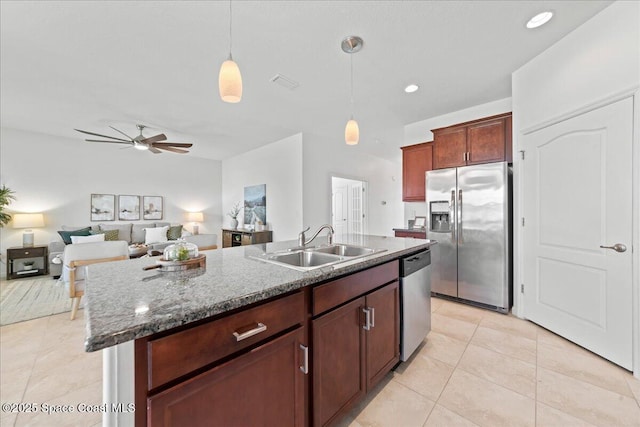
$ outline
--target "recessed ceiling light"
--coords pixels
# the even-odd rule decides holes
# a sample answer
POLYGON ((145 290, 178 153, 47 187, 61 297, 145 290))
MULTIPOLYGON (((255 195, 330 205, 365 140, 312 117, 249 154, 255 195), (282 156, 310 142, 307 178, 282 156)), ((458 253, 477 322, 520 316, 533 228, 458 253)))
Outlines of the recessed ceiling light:
POLYGON ((536 15, 527 22, 526 27, 530 29, 536 28, 541 26, 548 22, 552 17, 553 16, 553 12, 549 11, 545 11, 540 13, 536 15))
POLYGON ((406 89, 404 89, 406 93, 412 93, 416 92, 419 88, 419 86, 415 84, 409 84, 409 85, 404 88, 406 89))

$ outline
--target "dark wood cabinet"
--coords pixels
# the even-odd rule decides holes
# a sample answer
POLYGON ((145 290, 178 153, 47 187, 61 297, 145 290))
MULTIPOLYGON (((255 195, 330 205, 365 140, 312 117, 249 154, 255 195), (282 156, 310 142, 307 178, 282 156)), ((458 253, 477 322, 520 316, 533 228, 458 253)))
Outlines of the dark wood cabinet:
POLYGON ((136 411, 135 426, 188 426, 199 427, 241 425, 280 425, 301 426, 308 425, 310 356, 308 329, 310 289, 303 289, 190 325, 135 340, 135 376, 136 406, 147 410, 136 411))
POLYGON ((254 231, 243 229, 222 229, 222 238, 223 248, 230 247, 272 242, 272 230, 258 231, 254 231))
MULTIPOLYGON (((312 320, 313 349, 313 426, 322 426, 334 423, 342 416, 386 375, 399 360, 400 329, 399 294, 399 283, 396 276, 394 281, 355 299, 312 320)), ((326 300, 339 301, 335 298, 327 297, 333 284, 345 285, 340 280, 324 285, 326 300)), ((367 281, 372 284, 385 279, 374 277, 367 281)), ((336 289, 335 296, 345 295, 340 289, 336 289)), ((386 266, 395 266, 397 271, 397 261, 386 266)), ((362 275, 362 281, 368 280, 362 275)), ((359 278, 354 285, 358 286, 359 278)))
POLYGON ((30 276, 46 275, 49 273, 48 250, 48 246, 33 246, 31 247, 11 247, 7 249, 7 253, 6 274, 7 280, 30 276))
POLYGON ((413 238, 426 239, 426 230, 416 230, 398 229, 394 229, 395 237, 413 238))
POLYGON ((511 149, 511 112, 499 115, 488 117, 443 128, 431 130, 434 134, 433 151, 433 169, 437 169, 503 161, 512 162, 511 149))
POLYGON ((432 170, 432 164, 433 144, 430 142, 410 146, 402 147, 403 169, 403 201, 425 201, 425 175, 426 171, 432 170))
POLYGON ((153 427, 184 426, 305 426, 305 375, 301 370, 304 360, 301 344, 304 338, 302 327, 299 328, 250 351, 245 354, 149 398, 147 402, 148 420, 153 427))

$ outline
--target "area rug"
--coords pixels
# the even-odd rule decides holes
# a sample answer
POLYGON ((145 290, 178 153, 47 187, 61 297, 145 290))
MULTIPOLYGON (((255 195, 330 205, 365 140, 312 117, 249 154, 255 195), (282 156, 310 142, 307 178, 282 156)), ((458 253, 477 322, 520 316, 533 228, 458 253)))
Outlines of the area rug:
POLYGON ((4 280, 0 281, 0 325, 4 326, 10 324, 61 313, 71 311, 71 300, 64 284, 48 276, 44 278, 30 279, 4 280))

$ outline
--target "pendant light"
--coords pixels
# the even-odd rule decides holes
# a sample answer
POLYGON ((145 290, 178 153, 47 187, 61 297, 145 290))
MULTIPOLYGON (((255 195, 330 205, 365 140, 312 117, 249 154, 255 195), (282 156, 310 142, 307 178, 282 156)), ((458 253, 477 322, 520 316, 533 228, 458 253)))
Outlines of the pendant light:
MULTIPOLYGON (((345 141, 347 145, 357 145, 359 141, 359 126, 353 115, 354 106, 353 93, 353 56, 350 57, 350 85, 351 95, 350 99, 351 105, 351 118, 347 123, 345 129, 345 141)), ((361 50, 363 43, 362 37, 354 36, 348 36, 341 42, 341 47, 344 52, 349 54, 353 54, 361 50)))
POLYGON ((232 19, 231 0, 229 2, 229 58, 222 63, 219 74, 219 91, 221 99, 225 102, 232 103, 236 103, 240 102, 242 95, 242 77, 238 65, 233 60, 231 51, 232 49, 232 19))

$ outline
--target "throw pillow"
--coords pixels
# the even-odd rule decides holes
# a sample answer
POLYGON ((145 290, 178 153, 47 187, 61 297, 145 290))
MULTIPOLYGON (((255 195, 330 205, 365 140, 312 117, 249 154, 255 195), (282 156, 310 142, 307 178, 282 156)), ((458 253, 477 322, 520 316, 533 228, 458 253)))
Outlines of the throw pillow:
POLYGON ((106 239, 104 234, 95 234, 97 235, 79 236, 70 236, 72 244, 81 244, 93 242, 102 242, 106 239))
POLYGON ((167 232, 167 236, 168 240, 176 240, 182 236, 182 225, 179 225, 175 226, 170 226, 167 232))
POLYGON ((92 231, 91 234, 94 235, 103 234, 104 236, 104 240, 107 241, 115 241, 119 240, 119 230, 104 230, 102 231, 92 231))
POLYGON ((91 227, 87 227, 87 228, 80 229, 72 231, 58 231, 58 233, 61 237, 64 243, 66 244, 70 244, 72 243, 71 238, 71 236, 88 236, 90 235, 91 227))
POLYGON ((118 239, 127 241, 130 245, 131 241, 131 237, 132 223, 124 224, 104 224, 100 223, 99 226, 99 231, 114 230, 119 230, 119 235, 118 239))
POLYGON ((163 227, 147 228, 145 230, 145 245, 156 243, 160 243, 167 242, 167 237, 168 225, 163 227))

